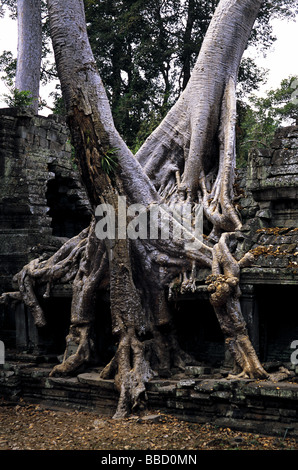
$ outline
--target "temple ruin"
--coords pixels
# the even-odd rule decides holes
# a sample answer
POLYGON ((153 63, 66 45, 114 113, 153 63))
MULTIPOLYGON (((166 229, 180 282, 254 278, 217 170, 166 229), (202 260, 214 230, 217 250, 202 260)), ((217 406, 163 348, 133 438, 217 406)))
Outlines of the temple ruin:
MULTIPOLYGON (((182 294, 169 290, 169 298, 175 326, 182 349, 191 354, 196 361, 184 371, 161 371, 160 377, 147 383, 148 406, 154 409, 164 410, 184 418, 203 422, 207 420, 239 429, 254 430, 281 435, 288 430, 298 437, 297 415, 298 411, 298 366, 293 359, 293 342, 298 341, 298 320, 295 313, 295 296, 297 292, 298 274, 298 126, 279 128, 270 148, 255 149, 250 155, 247 167, 237 170, 237 207, 244 225, 237 234, 238 243, 235 255, 240 256, 252 249, 257 255, 255 263, 241 270, 242 309, 253 345, 262 363, 273 372, 279 367, 285 367, 290 373, 286 380, 277 384, 267 382, 257 383, 252 380, 227 380, 227 375, 232 366, 230 357, 224 346, 223 336, 209 301, 205 281, 209 273, 205 270, 199 270, 196 280, 196 289, 182 294)), ((13 276, 32 259, 53 254, 67 238, 73 237, 89 224, 91 216, 88 199, 79 178, 66 124, 62 118, 52 115, 48 117, 36 116, 26 110, 0 109, 0 294, 13 290, 13 276)), ((53 285, 49 296, 41 289, 39 294, 47 319, 45 328, 36 328, 29 310, 20 302, 0 306, 0 339, 5 345, 5 362, 0 367, 0 395, 8 399, 23 397, 28 400, 68 407, 93 408, 112 415, 118 400, 113 381, 98 379, 98 371, 113 353, 113 340, 109 320, 109 298, 101 299, 98 308, 100 314, 96 328, 98 363, 74 377, 59 378, 49 377, 50 368, 60 360, 65 348, 65 338, 69 326, 71 287, 68 283, 53 285)))

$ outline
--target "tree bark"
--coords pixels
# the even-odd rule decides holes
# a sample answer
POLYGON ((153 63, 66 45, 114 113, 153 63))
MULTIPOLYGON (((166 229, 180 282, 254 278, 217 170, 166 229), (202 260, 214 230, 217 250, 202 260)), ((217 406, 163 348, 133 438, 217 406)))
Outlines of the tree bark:
POLYGON ((17 0, 18 27, 18 42, 17 65, 15 87, 20 91, 30 91, 33 101, 31 107, 38 114, 40 79, 40 74, 42 50, 42 31, 41 8, 41 4, 40 0, 17 0))
POLYGON ((157 188, 162 190, 169 181, 175 182, 175 171, 179 170, 182 175, 182 184, 185 189, 190 191, 194 200, 202 197, 206 217, 221 230, 231 231, 241 224, 231 204, 235 157, 235 120, 236 110, 235 89, 240 61, 247 44, 251 30, 263 0, 226 0, 219 3, 210 24, 192 74, 186 88, 175 105, 170 111, 160 125, 145 142, 136 155, 148 175, 157 188))

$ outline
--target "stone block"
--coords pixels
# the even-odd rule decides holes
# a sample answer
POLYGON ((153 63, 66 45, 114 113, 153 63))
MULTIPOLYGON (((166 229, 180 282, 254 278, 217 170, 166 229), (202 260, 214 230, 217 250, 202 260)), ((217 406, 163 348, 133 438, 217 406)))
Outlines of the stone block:
POLYGON ((198 376, 207 375, 211 373, 211 369, 210 367, 200 366, 187 366, 185 369, 185 371, 187 375, 198 376))
POLYGON ((6 254, 27 253, 28 239, 28 238, 27 234, 18 233, 20 234, 15 234, 11 232, 9 237, 7 232, 3 233, 2 234, 0 230, 0 237, 1 255, 6 254))
POLYGON ((178 398, 185 398, 189 397, 189 390, 187 389, 181 389, 177 388, 176 391, 175 396, 178 398))
POLYGON ((204 393, 196 392, 191 391, 190 393, 190 397, 192 401, 193 400, 205 402, 206 400, 209 401, 210 401, 211 397, 211 395, 208 395, 204 393))
POLYGON ((187 380, 180 380, 177 384, 177 388, 193 388, 196 384, 197 383, 193 380, 189 380, 185 379, 187 380))
POLYGON ((91 372, 93 373, 87 373, 79 374, 77 377, 79 382, 86 384, 91 385, 97 386, 103 389, 110 390, 115 390, 114 380, 105 380, 100 377, 100 374, 91 372))
POLYGON ((61 144, 58 142, 54 141, 50 141, 49 143, 49 147, 51 151, 60 152, 61 148, 61 144))
POLYGON ((210 394, 208 393, 213 392, 215 385, 215 380, 205 380, 207 381, 202 381, 194 386, 194 391, 202 393, 210 394))
POLYGON ((213 397, 211 398, 216 398, 222 400, 228 401, 232 399, 233 397, 233 393, 228 391, 220 390, 218 391, 213 391, 211 396, 213 397))
POLYGON ((28 127, 22 126, 18 126, 16 129, 16 136, 20 137, 22 139, 26 140, 28 135, 28 127))
POLYGON ((282 416, 295 419, 296 421, 297 415, 297 410, 295 409, 278 409, 280 416, 282 416))
POLYGON ((260 217, 261 218, 270 220, 272 217, 272 212, 268 209, 262 209, 264 210, 260 210, 256 212, 256 217, 260 217))
POLYGON ((49 142, 46 138, 40 137, 39 138, 39 147, 44 150, 50 149, 49 148, 49 142))
POLYGON ((53 130, 53 128, 52 128, 47 131, 46 137, 48 140, 53 142, 57 141, 58 134, 57 131, 53 130))
POLYGON ((174 384, 170 384, 172 385, 162 386, 158 388, 158 392, 162 394, 162 395, 173 396, 175 395, 176 389, 176 385, 174 384))

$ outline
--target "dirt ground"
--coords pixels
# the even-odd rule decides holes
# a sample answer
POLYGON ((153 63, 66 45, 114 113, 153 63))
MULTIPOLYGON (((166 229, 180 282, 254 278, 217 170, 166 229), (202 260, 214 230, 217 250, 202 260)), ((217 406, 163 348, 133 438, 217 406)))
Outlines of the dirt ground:
POLYGON ((0 401, 0 451, 9 450, 143 450, 149 451, 164 450, 257 450, 298 450, 298 441, 286 436, 279 438, 234 431, 228 428, 221 428, 208 424, 201 425, 180 420, 172 416, 159 413, 136 416, 121 420, 104 417, 92 412, 55 410, 43 408, 39 405, 33 405, 20 400, 17 404, 0 401))

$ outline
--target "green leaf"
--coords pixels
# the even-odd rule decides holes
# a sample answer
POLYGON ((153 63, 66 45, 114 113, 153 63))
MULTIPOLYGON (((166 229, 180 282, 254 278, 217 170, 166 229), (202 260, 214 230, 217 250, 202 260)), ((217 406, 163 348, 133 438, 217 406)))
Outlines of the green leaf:
POLYGON ((106 174, 110 176, 115 170, 117 166, 118 162, 118 157, 117 152, 120 150, 117 148, 112 148, 107 150, 101 158, 101 165, 103 170, 106 174))
POLYGON ((10 95, 4 95, 5 101, 10 108, 15 107, 30 107, 33 103, 34 99, 31 92, 26 90, 25 91, 21 91, 16 88, 12 90, 10 95))

